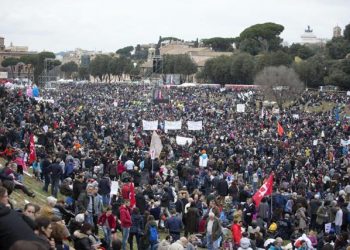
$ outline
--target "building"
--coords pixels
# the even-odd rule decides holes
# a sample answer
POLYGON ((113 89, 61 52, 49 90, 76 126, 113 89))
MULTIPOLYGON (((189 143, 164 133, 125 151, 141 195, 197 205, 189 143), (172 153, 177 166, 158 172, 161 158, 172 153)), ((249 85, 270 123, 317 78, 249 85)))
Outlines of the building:
POLYGON ((37 54, 37 52, 33 52, 29 50, 27 46, 14 46, 12 42, 11 41, 10 46, 6 47, 5 44, 5 39, 4 37, 0 37, 0 72, 4 72, 13 73, 13 75, 9 74, 9 78, 21 77, 21 72, 27 72, 27 66, 23 64, 19 63, 20 64, 15 67, 15 72, 10 72, 7 68, 3 68, 1 65, 2 61, 7 58, 13 57, 18 59, 23 56, 28 55, 37 54))
POLYGON ((90 62, 96 55, 101 54, 102 54, 102 51, 97 51, 99 52, 93 51, 84 50, 82 49, 78 48, 73 51, 69 51, 64 53, 62 57, 62 64, 64 64, 72 61, 76 63, 79 67, 81 65, 85 66, 88 66, 90 62))
MULTIPOLYGON (((160 56, 169 55, 176 55, 185 54, 189 55, 192 60, 197 64, 198 70, 201 70, 204 66, 206 61, 213 58, 224 55, 228 55, 228 56, 232 55, 232 52, 217 52, 208 47, 198 47, 198 48, 194 46, 193 42, 173 41, 169 41, 171 42, 162 43, 159 50, 160 56)), ((141 65, 141 71, 144 73, 148 72, 152 72, 153 62, 155 56, 156 50, 155 48, 149 48, 148 55, 148 60, 141 65)))
POLYGON ((341 37, 342 35, 342 30, 338 25, 334 27, 333 30, 333 38, 341 37))
POLYGON ((306 45, 311 45, 323 47, 326 44, 327 40, 327 39, 318 38, 313 32, 313 30, 309 27, 311 26, 307 26, 307 28, 304 33, 304 34, 301 35, 301 44, 306 45))

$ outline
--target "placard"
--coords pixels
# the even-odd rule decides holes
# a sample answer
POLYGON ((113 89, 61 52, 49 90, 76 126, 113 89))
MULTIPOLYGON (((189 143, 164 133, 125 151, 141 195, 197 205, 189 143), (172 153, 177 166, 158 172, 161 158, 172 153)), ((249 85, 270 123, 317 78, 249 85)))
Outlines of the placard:
POLYGON ((178 121, 165 121, 165 125, 164 129, 167 130, 181 130, 182 125, 182 121, 180 120, 178 121))
POLYGON ((158 123, 157 119, 156 121, 148 121, 144 120, 142 121, 143 125, 143 130, 153 130, 153 131, 158 129, 158 123))
POLYGON ((245 111, 245 104, 237 104, 237 112, 240 113, 244 113, 245 111))
POLYGON ((189 121, 187 122, 188 130, 198 131, 196 130, 202 130, 202 121, 189 121))
POLYGON ((110 195, 118 195, 119 185, 118 181, 112 181, 111 184, 111 190, 110 195))
POLYGON ((193 139, 191 138, 179 136, 176 136, 176 141, 177 145, 183 146, 187 145, 191 145, 193 141, 193 139))

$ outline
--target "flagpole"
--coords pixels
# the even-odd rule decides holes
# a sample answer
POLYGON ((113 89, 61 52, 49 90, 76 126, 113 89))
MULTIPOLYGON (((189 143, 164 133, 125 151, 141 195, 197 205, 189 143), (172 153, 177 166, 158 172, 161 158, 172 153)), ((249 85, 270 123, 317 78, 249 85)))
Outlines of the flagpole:
POLYGON ((272 202, 273 198, 273 192, 271 195, 270 208, 270 221, 272 218, 273 204, 273 200, 272 202))

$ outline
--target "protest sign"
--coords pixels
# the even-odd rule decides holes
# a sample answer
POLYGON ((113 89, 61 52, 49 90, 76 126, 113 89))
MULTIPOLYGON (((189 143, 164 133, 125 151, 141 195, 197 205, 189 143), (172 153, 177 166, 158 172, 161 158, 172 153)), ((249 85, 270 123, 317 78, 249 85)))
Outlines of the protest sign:
POLYGON ((244 113, 245 111, 245 104, 237 104, 237 112, 240 113, 244 113))
POLYGON ((165 128, 163 129, 168 130, 181 130, 182 125, 182 121, 180 120, 178 121, 165 121, 165 128))
POLYGON ((187 122, 188 130, 194 130, 194 131, 198 130, 202 130, 202 121, 189 121, 187 122))
POLYGON ((184 137, 180 136, 176 136, 176 143, 181 146, 183 146, 187 144, 190 145, 192 144, 193 140, 192 138, 184 137))
POLYGON ((110 195, 118 195, 119 185, 117 181, 112 181, 111 184, 111 190, 110 195))
POLYGON ((158 123, 157 119, 156 121, 148 121, 144 120, 142 121, 143 123, 143 130, 157 130, 158 128, 158 123))

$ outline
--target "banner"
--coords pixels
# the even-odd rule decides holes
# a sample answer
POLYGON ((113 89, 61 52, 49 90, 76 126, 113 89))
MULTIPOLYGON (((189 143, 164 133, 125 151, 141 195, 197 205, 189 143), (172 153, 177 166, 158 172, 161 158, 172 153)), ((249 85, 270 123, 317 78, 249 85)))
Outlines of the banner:
POLYGON ((291 116, 295 119, 299 119, 299 114, 294 114, 291 116))
POLYGON ((35 147, 34 136, 32 133, 30 136, 30 149, 29 160, 29 164, 33 163, 36 159, 36 152, 35 147))
POLYGON ((149 121, 143 120, 142 122, 143 126, 143 130, 157 130, 158 128, 158 123, 157 119, 156 121, 149 121))
POLYGON ((189 121, 187 122, 188 130, 192 130, 194 131, 198 130, 202 130, 202 121, 189 121))
POLYGON ((199 157, 199 166, 202 167, 207 167, 208 161, 208 155, 205 153, 204 153, 200 156, 199 157))
POLYGON ((161 140, 158 134, 154 131, 153 132, 153 136, 152 134, 150 149, 151 159, 154 160, 155 158, 159 158, 159 156, 161 152, 163 147, 162 144, 161 140))
POLYGON ((277 122, 277 126, 278 128, 277 129, 278 135, 282 137, 284 133, 284 129, 283 128, 279 122, 277 122))
POLYGON ((176 136, 176 141, 177 145, 184 146, 187 144, 190 145, 192 144, 193 140, 192 138, 184 137, 180 136, 176 136))
POLYGON ((350 140, 345 140, 341 139, 341 145, 344 146, 350 145, 350 140))
POLYGON ((272 173, 263 185, 262 185, 258 191, 254 194, 252 198, 254 201, 256 206, 260 206, 259 205, 263 197, 267 196, 272 194, 273 184, 274 176, 272 173))
POLYGON ((313 140, 313 146, 317 146, 318 142, 317 138, 316 140, 313 140))
POLYGON ((240 113, 244 113, 245 111, 245 104, 237 104, 237 112, 240 113))
POLYGON ((165 125, 164 129, 167 130, 181 130, 182 125, 182 121, 180 120, 178 121, 165 121, 165 125))
POLYGON ((111 196, 114 195, 118 195, 119 186, 118 181, 112 181, 111 184, 111 190, 110 194, 111 196))

